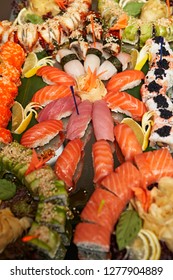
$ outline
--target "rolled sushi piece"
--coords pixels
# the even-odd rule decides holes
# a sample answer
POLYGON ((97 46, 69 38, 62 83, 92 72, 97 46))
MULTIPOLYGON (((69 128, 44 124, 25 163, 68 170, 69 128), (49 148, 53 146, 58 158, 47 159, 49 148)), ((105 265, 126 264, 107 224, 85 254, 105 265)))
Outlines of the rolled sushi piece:
POLYGON ((110 246, 110 238, 111 236, 110 231, 107 227, 103 227, 103 226, 97 224, 91 223, 81 222, 83 223, 78 223, 75 229, 73 243, 80 249, 81 249, 93 251, 105 252, 109 252, 110 246))
POLYGON ((26 176, 24 178, 24 182, 35 199, 39 199, 41 201, 46 201, 55 200, 59 203, 63 205, 67 205, 68 203, 68 196, 67 191, 66 191, 64 182, 62 180, 58 180, 55 175, 51 167, 47 165, 43 167, 30 173, 26 176))
POLYGON ((48 202, 42 202, 38 203, 38 206, 36 216, 35 218, 36 222, 43 224, 59 232, 65 232, 66 216, 67 207, 60 205, 57 204, 50 201, 48 202))
POLYGON ((40 225, 39 223, 33 222, 28 234, 28 237, 32 237, 31 241, 26 242, 33 247, 47 257, 47 258, 52 259, 64 259, 66 252, 66 250, 64 246, 61 241, 61 238, 58 232, 51 229, 44 225, 40 225))
POLYGON ((13 142, 8 145, 5 145, 0 151, 0 165, 2 169, 3 170, 7 170, 11 172, 19 179, 21 179, 24 175, 29 166, 30 162, 32 158, 32 150, 24 147, 18 143, 17 142, 13 142))

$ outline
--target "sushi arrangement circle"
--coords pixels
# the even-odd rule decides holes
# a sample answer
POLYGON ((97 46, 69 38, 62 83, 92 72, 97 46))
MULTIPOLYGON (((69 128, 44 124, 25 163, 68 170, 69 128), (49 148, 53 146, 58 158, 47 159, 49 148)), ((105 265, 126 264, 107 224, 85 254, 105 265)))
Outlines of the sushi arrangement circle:
POLYGON ((172 239, 173 226, 172 221, 173 150, 172 125, 173 106, 172 95, 173 82, 172 65, 173 58, 172 41, 172 10, 171 1, 124 1, 100 0, 96 3, 89 0, 52 1, 48 10, 45 0, 41 10, 37 10, 38 1, 32 0, 27 3, 21 2, 12 11, 17 13, 14 21, 0 21, 0 69, 1 73, 0 82, 1 100, 0 117, 0 220, 7 219, 7 225, 3 227, 8 237, 5 241, 0 231, 0 256, 8 256, 8 252, 17 246, 20 256, 20 248, 24 249, 23 258, 27 260, 32 255, 34 259, 70 259, 71 255, 79 259, 146 259, 150 260, 172 258, 173 254, 172 239), (153 13, 157 2, 160 13, 159 18, 150 20, 150 14, 144 27, 143 22, 149 10, 153 13), (132 29, 132 23, 134 28, 140 28, 139 34, 132 29), (13 233, 8 235, 9 227, 13 228, 13 233), (19 231, 15 231, 15 222, 19 227, 19 231), (169 33, 164 23, 169 27, 169 33), (166 15, 165 21, 162 14, 166 15))

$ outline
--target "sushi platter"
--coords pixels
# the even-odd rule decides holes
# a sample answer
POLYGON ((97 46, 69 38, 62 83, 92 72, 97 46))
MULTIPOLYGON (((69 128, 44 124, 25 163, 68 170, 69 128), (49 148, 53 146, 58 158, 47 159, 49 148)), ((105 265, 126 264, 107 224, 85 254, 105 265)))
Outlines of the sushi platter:
POLYGON ((41 0, 19 0, 12 2, 9 18, 0 20, 0 197, 0 259, 16 259, 91 260, 150 260, 173 260, 173 74, 173 1, 151 0, 41 0))

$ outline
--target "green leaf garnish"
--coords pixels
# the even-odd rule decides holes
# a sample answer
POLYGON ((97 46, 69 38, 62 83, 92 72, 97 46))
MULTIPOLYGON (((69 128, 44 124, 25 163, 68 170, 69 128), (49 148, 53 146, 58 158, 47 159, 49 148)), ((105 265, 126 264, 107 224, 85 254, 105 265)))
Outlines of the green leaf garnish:
POLYGON ((141 12, 142 6, 145 4, 143 3, 134 2, 131 2, 127 3, 123 9, 129 16, 137 17, 141 12))
POLYGON ((116 227, 115 233, 116 235, 116 239, 119 250, 122 250, 134 240, 142 226, 142 221, 138 214, 135 210, 125 210, 121 215, 116 227))
POLYGON ((43 18, 35 14, 27 14, 26 17, 26 21, 29 22, 33 23, 34 24, 40 24, 44 22, 44 20, 42 19, 43 18))
POLYGON ((0 200, 7 200, 12 198, 16 193, 16 185, 12 182, 9 181, 5 179, 0 179, 0 200))

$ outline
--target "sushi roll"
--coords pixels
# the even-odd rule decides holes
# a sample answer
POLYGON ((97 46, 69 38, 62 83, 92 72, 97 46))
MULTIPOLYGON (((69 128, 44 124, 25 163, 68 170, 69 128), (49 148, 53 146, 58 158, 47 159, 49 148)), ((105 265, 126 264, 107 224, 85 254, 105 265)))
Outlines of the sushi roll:
POLYGON ((113 230, 114 226, 123 210, 125 208, 126 204, 122 203, 124 202, 112 193, 104 189, 100 188, 96 188, 81 213, 80 217, 82 221, 97 224, 105 228, 110 231, 110 235, 113 230))
POLYGON ((28 189, 31 193, 35 199, 42 201, 48 201, 55 200, 59 203, 63 205, 67 205, 68 203, 68 197, 67 193, 65 189, 65 185, 63 181, 57 179, 53 170, 49 165, 43 167, 36 170, 35 170, 24 177, 24 182, 28 189))
POLYGON ((41 225, 35 222, 33 222, 28 234, 29 238, 31 235, 31 240, 27 242, 27 243, 40 252, 46 257, 50 259, 63 259, 65 256, 66 250, 61 241, 61 237, 60 237, 59 233, 51 229, 44 225, 41 225))
POLYGON ((109 229, 106 228, 97 224, 91 223, 81 222, 83 223, 78 223, 78 224, 75 229, 73 241, 76 246, 80 249, 94 251, 105 252, 109 252, 110 246, 110 239, 111 235, 109 229))
POLYGON ((59 232, 65 232, 66 216, 66 207, 50 201, 48 202, 39 202, 38 204, 37 211, 36 215, 35 220, 37 223, 43 224, 59 232))

